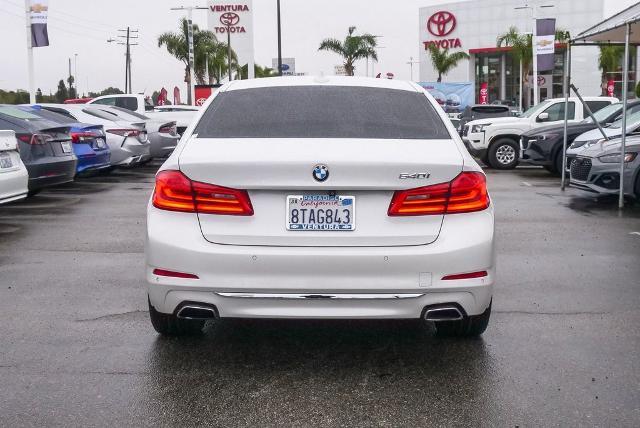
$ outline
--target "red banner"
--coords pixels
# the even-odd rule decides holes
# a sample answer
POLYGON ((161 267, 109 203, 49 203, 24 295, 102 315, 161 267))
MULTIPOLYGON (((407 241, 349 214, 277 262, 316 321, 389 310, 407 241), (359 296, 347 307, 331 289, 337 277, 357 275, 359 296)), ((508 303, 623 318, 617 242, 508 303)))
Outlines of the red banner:
POLYGON ((480 84, 480 90, 479 103, 482 104, 488 104, 489 100, 488 87, 488 83, 485 82, 480 84))
POLYGON ((180 93, 180 89, 176 86, 175 88, 174 86, 173 97, 174 99, 173 104, 176 105, 180 105, 181 103, 180 93))
POLYGON ((166 104, 167 98, 167 92, 165 88, 163 87, 159 92, 159 94, 157 100, 157 105, 162 106, 166 104))
POLYGON ((607 94, 609 97, 613 97, 614 96, 614 92, 615 84, 613 80, 609 80, 607 83, 607 94))

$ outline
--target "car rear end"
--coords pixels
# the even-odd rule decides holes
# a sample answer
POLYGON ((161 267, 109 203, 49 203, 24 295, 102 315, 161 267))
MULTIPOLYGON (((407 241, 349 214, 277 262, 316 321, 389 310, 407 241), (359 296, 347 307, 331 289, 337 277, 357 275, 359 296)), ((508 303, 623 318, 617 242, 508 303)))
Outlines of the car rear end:
POLYGON ((102 125, 73 124, 70 132, 74 152, 78 158, 77 173, 83 173, 94 172, 109 168, 111 152, 106 141, 106 136, 102 125))
POLYGON ((108 144, 111 150, 112 155, 111 166, 120 166, 129 167, 137 165, 151 158, 150 151, 150 144, 147 132, 143 123, 132 123, 119 121, 105 129, 108 144))
POLYGON ((150 151, 151 158, 165 158, 171 154, 176 147, 180 137, 177 131, 176 121, 163 122, 163 121, 150 120, 146 122, 146 127, 149 133, 150 151))
POLYGON ((482 171, 465 150, 453 127, 432 98, 416 85, 404 82, 379 82, 367 79, 332 79, 333 85, 304 78, 292 80, 275 79, 265 87, 252 87, 255 83, 233 83, 220 90, 207 106, 192 134, 187 136, 159 171, 153 197, 148 209, 146 254, 150 304, 156 313, 187 317, 195 307, 211 309, 216 317, 283 318, 420 318, 433 309, 443 308, 442 316, 468 317, 485 313, 490 305, 494 277, 493 214, 482 171))
POLYGON ((0 130, 0 204, 6 203, 18 200, 27 196, 28 188, 28 173, 25 166, 21 160, 14 131, 10 130, 0 130))

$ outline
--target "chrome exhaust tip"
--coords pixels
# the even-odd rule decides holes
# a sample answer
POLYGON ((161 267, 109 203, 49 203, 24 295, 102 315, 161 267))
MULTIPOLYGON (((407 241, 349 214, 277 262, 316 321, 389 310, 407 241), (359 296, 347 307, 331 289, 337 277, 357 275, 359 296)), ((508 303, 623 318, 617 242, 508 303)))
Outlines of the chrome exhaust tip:
POLYGON ((181 307, 176 316, 180 319, 197 320, 211 320, 216 318, 216 312, 213 308, 205 306, 190 304, 188 304, 181 307))
POLYGON ((424 315, 424 319, 427 321, 451 321, 462 320, 464 317, 461 311, 455 306, 441 306, 437 307, 427 308, 424 315))

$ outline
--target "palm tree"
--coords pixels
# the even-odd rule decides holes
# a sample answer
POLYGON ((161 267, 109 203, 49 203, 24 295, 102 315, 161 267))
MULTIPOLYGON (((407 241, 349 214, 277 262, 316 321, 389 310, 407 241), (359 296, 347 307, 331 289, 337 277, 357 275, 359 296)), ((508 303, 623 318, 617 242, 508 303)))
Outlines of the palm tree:
POLYGON ((462 51, 454 52, 450 54, 448 49, 440 49, 434 44, 429 44, 428 47, 431 61, 438 74, 437 82, 442 82, 442 76, 447 74, 452 69, 456 67, 461 60, 470 58, 467 53, 462 51))
MULTIPOLYGON (((194 70, 196 82, 203 84, 208 77, 205 77, 206 71, 207 53, 209 53, 209 62, 212 58, 216 59, 219 51, 224 51, 226 57, 226 44, 217 41, 216 37, 211 31, 201 30, 194 23, 193 28, 194 56, 194 70)), ((188 47, 188 24, 186 18, 181 19, 181 27, 179 32, 165 32, 158 37, 158 47, 165 46, 168 52, 185 65, 185 81, 188 85, 188 103, 192 104, 191 95, 191 91, 192 77, 190 77, 188 47)), ((209 80, 214 73, 219 72, 219 67, 209 67, 210 75, 209 80)))
POLYGON ((376 62, 378 59, 376 50, 377 44, 376 36, 369 34, 353 35, 357 27, 353 26, 348 28, 348 34, 343 42, 336 39, 329 38, 322 41, 318 51, 328 51, 336 53, 342 56, 346 73, 350 76, 354 76, 355 70, 355 61, 371 57, 376 62))
MULTIPOLYGON (((522 75, 520 78, 522 82, 526 82, 529 74, 532 68, 533 60, 533 55, 532 34, 528 33, 520 33, 517 27, 511 26, 506 33, 498 36, 496 43, 497 47, 509 47, 514 63, 522 63, 522 75)), ((570 40, 570 33, 562 29, 556 29, 555 36, 555 41, 562 43, 570 40)))
POLYGON ((599 67, 602 71, 602 94, 606 95, 606 84, 610 77, 609 74, 617 71, 620 66, 622 58, 624 54, 624 46, 607 45, 603 45, 599 47, 600 53, 599 51, 598 63, 599 67))
MULTIPOLYGON (((275 77, 279 75, 274 69, 266 67, 262 67, 256 64, 254 67, 255 73, 255 77, 258 78, 275 77)), ((246 64, 240 68, 240 74, 243 80, 248 78, 248 64, 246 64)))

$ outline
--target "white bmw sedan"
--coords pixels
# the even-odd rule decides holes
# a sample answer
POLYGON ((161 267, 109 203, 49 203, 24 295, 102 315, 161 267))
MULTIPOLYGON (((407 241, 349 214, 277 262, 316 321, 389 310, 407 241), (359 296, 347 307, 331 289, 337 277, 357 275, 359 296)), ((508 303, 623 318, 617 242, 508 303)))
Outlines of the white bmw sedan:
POLYGON ((200 332, 206 320, 219 318, 422 319, 434 322, 438 334, 461 336, 482 335, 489 322, 495 273, 494 240, 494 214, 483 172, 468 153, 453 126, 431 96, 413 82, 347 77, 284 77, 230 82, 209 99, 175 150, 157 173, 154 193, 148 207, 146 255, 150 320, 160 334, 174 335, 200 332))

